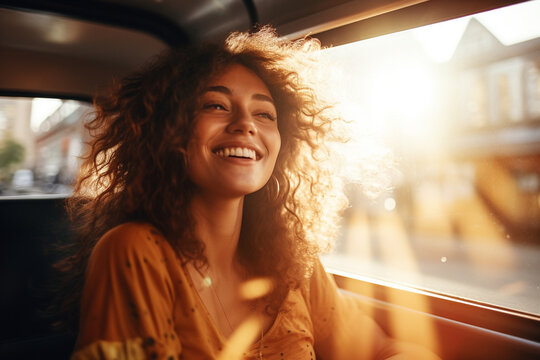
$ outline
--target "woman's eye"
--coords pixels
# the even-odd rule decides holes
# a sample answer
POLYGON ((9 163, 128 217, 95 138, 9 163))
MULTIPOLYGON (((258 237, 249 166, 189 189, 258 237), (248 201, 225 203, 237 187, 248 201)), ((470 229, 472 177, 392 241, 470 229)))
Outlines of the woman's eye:
POLYGON ((267 119, 268 119, 275 122, 276 118, 272 113, 267 112, 263 112, 256 115, 267 119))
POLYGON ((208 103, 210 104, 205 104, 203 107, 203 109, 207 109, 222 110, 227 110, 223 105, 216 103, 208 103))

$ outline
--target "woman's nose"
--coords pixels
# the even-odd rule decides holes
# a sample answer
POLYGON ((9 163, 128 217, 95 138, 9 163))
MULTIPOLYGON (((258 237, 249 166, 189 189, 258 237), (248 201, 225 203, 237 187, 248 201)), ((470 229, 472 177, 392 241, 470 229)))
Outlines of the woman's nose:
POLYGON ((238 110, 240 111, 235 112, 231 121, 227 128, 228 131, 232 133, 243 133, 253 135, 257 134, 257 129, 255 125, 254 120, 251 116, 248 111, 242 111, 238 110))

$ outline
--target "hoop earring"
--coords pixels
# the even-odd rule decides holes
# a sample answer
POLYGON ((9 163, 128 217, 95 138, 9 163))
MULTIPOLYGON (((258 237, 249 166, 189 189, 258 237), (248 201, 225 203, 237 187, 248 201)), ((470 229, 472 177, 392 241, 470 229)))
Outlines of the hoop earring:
POLYGON ((274 181, 269 181, 267 187, 267 195, 269 200, 271 201, 275 201, 279 198, 280 188, 279 182, 276 176, 272 175, 270 179, 274 181))
POLYGON ((184 169, 188 169, 188 163, 187 152, 184 148, 180 147, 178 149, 181 154, 184 166, 184 169))

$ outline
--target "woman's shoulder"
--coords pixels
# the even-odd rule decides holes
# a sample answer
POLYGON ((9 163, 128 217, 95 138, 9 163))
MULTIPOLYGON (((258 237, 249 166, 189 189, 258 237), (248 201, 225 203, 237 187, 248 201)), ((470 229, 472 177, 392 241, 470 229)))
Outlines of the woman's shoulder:
POLYGON ((167 243, 161 233, 151 224, 142 222, 127 222, 118 225, 107 231, 98 241, 93 252, 100 252, 105 251, 109 253, 139 253, 143 254, 156 252, 161 246, 167 243))
POLYGON ((333 307, 332 302, 337 301, 338 293, 337 287, 332 276, 327 273, 319 258, 314 261, 311 275, 306 280, 300 288, 301 292, 308 304, 312 309, 333 307))
POLYGON ((158 236, 162 237, 161 233, 152 224, 145 222, 126 222, 118 225, 112 228, 105 233, 102 238, 115 237, 141 237, 147 234, 151 234, 154 236, 158 236))

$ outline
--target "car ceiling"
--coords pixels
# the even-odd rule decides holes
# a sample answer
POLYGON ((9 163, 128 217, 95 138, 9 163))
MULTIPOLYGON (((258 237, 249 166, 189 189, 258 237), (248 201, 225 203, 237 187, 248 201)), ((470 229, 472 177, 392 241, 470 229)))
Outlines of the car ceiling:
POLYGON ((424 24, 489 8, 517 2, 481 0, 458 6, 448 6, 446 0, 188 0, 0 0, 0 66, 0 93, 49 93, 56 96, 63 95, 89 97, 106 85, 112 76, 120 76, 138 67, 149 58, 169 46, 177 46, 204 41, 219 41, 232 31, 250 29, 259 24, 272 24, 280 36, 295 38, 314 33, 326 44, 337 44, 424 24), (419 18, 409 11, 423 14, 419 18), (14 69, 20 69, 23 78, 14 69))
POLYGON ((131 28, 149 32, 171 45, 180 45, 184 43, 206 40, 219 40, 232 31, 239 30, 248 30, 257 24, 270 24, 277 28, 281 36, 300 36, 307 33, 329 28, 428 1, 429 0, 364 0, 360 1, 342 0, 198 0, 73 0, 0 0, 0 7, 21 10, 29 10, 52 14, 59 14, 91 21, 131 28))

